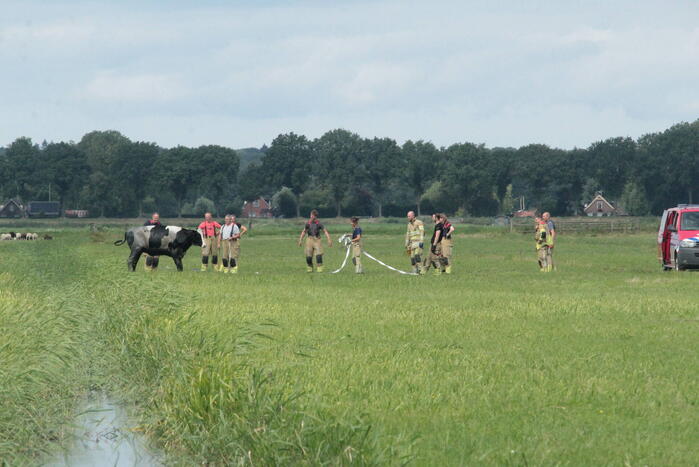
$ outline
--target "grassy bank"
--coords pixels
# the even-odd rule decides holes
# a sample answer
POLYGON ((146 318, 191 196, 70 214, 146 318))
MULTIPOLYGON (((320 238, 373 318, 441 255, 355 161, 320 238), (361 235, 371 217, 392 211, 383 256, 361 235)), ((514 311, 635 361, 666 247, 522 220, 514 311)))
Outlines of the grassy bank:
POLYGON ((112 248, 104 233, 63 233, 51 242, 5 242, 2 249, 3 287, 0 297, 0 330, 10 338, 3 341, 0 363, 0 402, 4 402, 0 422, 0 465, 35 464, 52 457, 58 449, 70 449, 71 422, 79 405, 90 391, 100 390, 127 404, 143 423, 133 429, 146 432, 164 451, 167 464, 217 463, 314 464, 353 462, 376 464, 409 458, 409 444, 401 445, 394 436, 385 436, 362 414, 337 414, 321 406, 307 406, 301 399, 301 394, 279 383, 274 372, 252 363, 249 354, 270 338, 264 333, 272 323, 229 323, 222 329, 203 322, 176 285, 160 276, 142 277, 122 273, 121 262, 104 256, 105 248, 112 248))
POLYGON ((71 419, 75 403, 90 384, 93 375, 89 372, 91 356, 88 352, 94 336, 94 311, 84 305, 85 291, 81 284, 86 276, 78 257, 64 254, 65 243, 59 240, 55 242, 12 242, 11 248, 1 248, 0 254, 0 365, 0 460, 13 465, 42 457, 52 443, 65 442, 70 430, 67 424, 71 419))
MULTIPOLYGON (((58 232, 58 242, 0 244, 4 272, 20 277, 51 253, 56 270, 39 289, 29 289, 30 281, 13 289, 25 291, 24 307, 56 301, 44 290, 57 293, 72 281, 90 306, 74 305, 77 316, 89 323, 74 323, 73 340, 64 346, 73 350, 61 359, 77 376, 84 372, 76 362, 90 363, 91 375, 76 378, 77 386, 96 379, 132 403, 141 416, 141 426, 166 452, 188 461, 262 463, 399 463, 411 458, 416 465, 502 464, 693 464, 699 438, 697 328, 695 273, 663 273, 655 261, 654 235, 561 236, 556 251, 557 273, 537 273, 531 238, 475 228, 456 238, 454 276, 405 277, 367 261, 365 274, 305 274, 301 249, 295 246, 295 226, 282 226, 280 232, 248 237, 243 243, 239 276, 197 272, 197 250, 189 252, 182 275, 166 257, 159 272, 126 274, 126 248, 110 245, 120 234, 118 229, 91 234, 81 231, 58 232), (85 340, 100 356, 90 360, 80 338, 86 333, 97 337, 85 340), (31 263, 32 248, 47 248, 31 263)), ((402 224, 367 225, 366 250, 391 264, 408 266, 402 250, 402 224)), ((20 387, 11 379, 4 380, 2 394, 30 393, 53 383, 51 378, 20 387)), ((29 333, 12 307, 4 307, 2 318, 10 334, 29 333)), ((344 251, 336 245, 325 254, 329 266, 339 265, 344 251)), ((2 423, 28 424, 18 411, 2 423)), ((62 308, 47 307, 45 315, 62 316, 62 308)), ((31 345, 37 356, 48 355, 48 349, 31 345)), ((60 415, 46 422, 60 427, 60 415)), ((44 337, 60 342, 61 334, 44 337)), ((47 439, 34 443, 40 451, 47 439)), ((0 454, 12 452, 10 444, 0 454)))

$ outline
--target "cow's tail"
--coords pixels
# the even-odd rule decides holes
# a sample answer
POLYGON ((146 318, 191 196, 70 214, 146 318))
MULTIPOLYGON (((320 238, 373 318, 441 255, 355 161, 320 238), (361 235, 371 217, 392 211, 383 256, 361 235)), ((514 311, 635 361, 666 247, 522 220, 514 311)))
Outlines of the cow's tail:
POLYGON ((124 238, 125 239, 119 240, 114 242, 114 245, 117 246, 123 245, 126 241, 127 239, 127 235, 125 231, 124 238))

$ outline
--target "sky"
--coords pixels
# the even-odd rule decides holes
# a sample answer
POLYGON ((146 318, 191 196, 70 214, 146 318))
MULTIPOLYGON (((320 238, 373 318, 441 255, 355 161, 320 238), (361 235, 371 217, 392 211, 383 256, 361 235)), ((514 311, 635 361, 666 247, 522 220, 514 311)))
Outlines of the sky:
POLYGON ((618 136, 638 136, 699 118, 699 1, 588 0, 388 1, 127 1, 0 0, 0 147, 23 135, 38 141, 76 141, 91 130, 118 130, 133 140, 154 142, 162 146, 217 144, 237 148, 267 145, 280 133, 293 132, 315 138, 332 129, 344 128, 366 137, 391 137, 400 142, 422 139, 443 146, 461 142, 483 143, 490 147, 541 143, 563 148, 586 147, 596 141, 618 136))

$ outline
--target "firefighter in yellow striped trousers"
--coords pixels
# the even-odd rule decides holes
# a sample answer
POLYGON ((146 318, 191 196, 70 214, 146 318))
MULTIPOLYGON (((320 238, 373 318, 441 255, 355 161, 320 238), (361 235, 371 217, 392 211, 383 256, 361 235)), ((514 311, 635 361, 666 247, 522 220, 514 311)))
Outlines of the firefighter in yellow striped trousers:
POLYGON ((552 265, 549 260, 550 258, 549 250, 552 244, 552 235, 549 233, 546 222, 541 219, 538 216, 535 221, 535 245, 537 252, 538 263, 541 272, 550 272, 552 269, 552 265))
POLYGON ((414 273, 423 273, 422 258, 424 243, 424 225, 422 221, 416 218, 415 214, 412 210, 407 213, 408 223, 405 239, 405 247, 410 258, 414 273))

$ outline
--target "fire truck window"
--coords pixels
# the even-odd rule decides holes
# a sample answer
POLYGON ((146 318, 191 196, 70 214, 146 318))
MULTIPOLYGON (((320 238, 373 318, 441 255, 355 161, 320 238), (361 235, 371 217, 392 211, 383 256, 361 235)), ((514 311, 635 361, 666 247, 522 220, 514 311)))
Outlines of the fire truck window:
POLYGON ((681 230, 699 230, 699 212, 686 212, 682 214, 681 223, 681 230))

